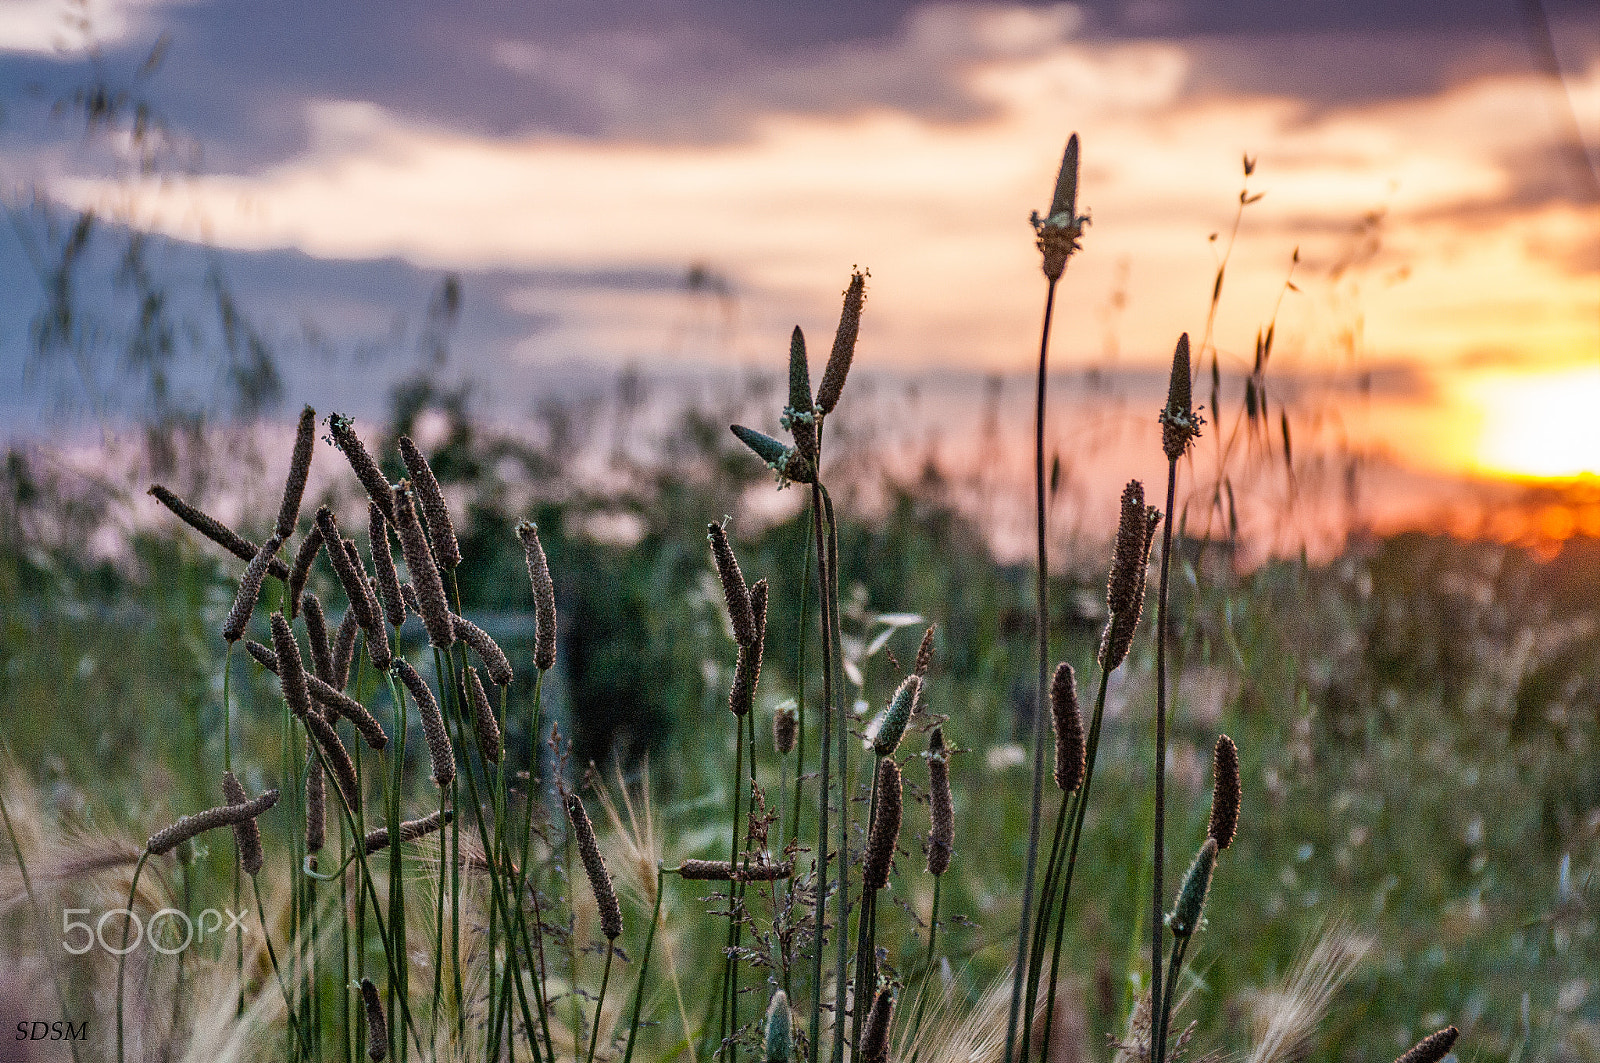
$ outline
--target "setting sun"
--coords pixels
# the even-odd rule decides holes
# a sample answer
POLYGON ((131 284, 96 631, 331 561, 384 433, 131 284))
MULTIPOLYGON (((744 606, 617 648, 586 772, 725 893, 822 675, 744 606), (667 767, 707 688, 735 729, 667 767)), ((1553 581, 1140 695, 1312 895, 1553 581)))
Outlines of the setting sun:
POLYGON ((1480 470, 1491 475, 1551 479, 1600 474, 1600 367, 1583 367, 1535 374, 1494 373, 1477 378, 1464 389, 1482 417, 1472 462, 1480 470))

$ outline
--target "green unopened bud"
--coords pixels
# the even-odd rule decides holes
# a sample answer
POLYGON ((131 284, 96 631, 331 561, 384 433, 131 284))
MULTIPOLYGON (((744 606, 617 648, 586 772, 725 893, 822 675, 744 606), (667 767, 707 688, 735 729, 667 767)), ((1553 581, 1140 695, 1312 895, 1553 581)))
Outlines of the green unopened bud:
POLYGON ((769 436, 741 425, 731 425, 732 432, 778 474, 780 481, 812 482, 816 479, 815 464, 804 455, 769 436))
POLYGON ((906 677, 875 724, 871 733, 871 746, 876 756, 888 756, 893 754, 898 747, 917 701, 921 685, 921 678, 913 674, 906 677))
POLYGON ((773 994, 766 1016, 765 1047, 766 1063, 789 1063, 793 1053, 792 1018, 786 994, 781 988, 773 994))
POLYGON ((1208 837, 1198 852, 1183 878, 1173 912, 1168 917, 1168 925, 1175 937, 1182 939, 1190 936, 1198 926, 1211 881, 1218 849, 1216 839, 1208 837))

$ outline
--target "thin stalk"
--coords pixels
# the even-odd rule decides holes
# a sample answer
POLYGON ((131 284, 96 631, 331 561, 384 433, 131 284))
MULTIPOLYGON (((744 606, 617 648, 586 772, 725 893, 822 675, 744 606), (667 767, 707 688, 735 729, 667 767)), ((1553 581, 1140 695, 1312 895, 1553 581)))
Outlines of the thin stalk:
POLYGON ((633 1052, 642 1010, 643 991, 648 973, 654 938, 660 914, 664 884, 664 870, 658 862, 655 902, 647 935, 640 970, 637 977, 633 1005, 633 1011, 627 1043, 622 1063, 632 1063, 633 1052))
MULTIPOLYGON (((346 869, 351 859, 348 834, 341 823, 339 831, 341 854, 341 864, 338 876, 339 888, 341 934, 340 941, 340 986, 351 985, 349 955, 351 936, 346 869)), ((339 995, 340 1002, 340 1027, 341 1057, 347 1063, 354 1063, 354 1040, 351 1035, 350 993, 342 991, 339 995)))
MULTIPOLYGON (((1060 849, 1069 806, 1073 799, 1072 795, 1063 795, 1059 806, 1050 852, 1040 890, 1040 899, 1028 964, 1028 974, 1024 1000, 1024 1014, 1021 1030, 1019 1058, 1027 1061, 1032 1037, 1034 1015, 1037 1004, 1037 989, 1043 973, 1043 953, 1057 908, 1054 902, 1055 889, 1058 883, 1060 849)), ((1060 921, 1064 923, 1064 911, 1060 921)))
MULTIPOLYGON (((281 972, 264 915, 264 906, 261 895, 257 876, 251 876, 251 882, 258 909, 258 916, 262 929, 263 939, 275 977, 285 1001, 287 1021, 292 1041, 299 1051, 305 1052, 309 1050, 304 1042, 300 1028, 296 1020, 288 989, 281 972)), ((120 1026, 119 1021, 119 1061, 121 1057, 120 1026)), ((125 923, 124 941, 126 947, 126 925, 125 923)))
POLYGON ((614 939, 608 940, 606 957, 604 965, 601 986, 595 1009, 590 1041, 586 1063, 593 1063, 602 1016, 603 1007, 609 981, 609 977, 615 950, 615 943, 614 939))
MULTIPOLYGON (((835 670, 833 697, 837 710, 834 714, 834 732, 839 760, 840 795, 839 858, 837 905, 836 962, 834 1050, 833 1063, 842 1063, 844 1056, 844 1003, 846 966, 848 958, 849 891, 849 753, 842 667, 835 670)), ((821 494, 829 530, 826 560, 827 578, 831 586, 828 615, 831 628, 830 638, 834 659, 843 662, 838 595, 839 568, 838 563, 838 526, 830 496, 824 487, 821 494)))
POLYGON ((139 856, 130 886, 128 901, 124 910, 124 927, 118 958, 116 1011, 117 1046, 117 1063, 124 1063, 125 1058, 124 1041, 124 1007, 125 961, 129 948, 127 942, 133 919, 132 913, 139 879, 150 854, 148 849, 139 856))
MULTIPOLYGON (((855 1000, 861 1000, 863 992, 873 992, 871 973, 873 960, 868 951, 874 947, 872 939, 874 929, 871 916, 875 911, 875 890, 864 890, 862 915, 858 918, 855 969, 855 1000)), ((878 802, 878 788, 879 766, 883 757, 879 756, 875 758, 869 802, 868 825, 874 821, 878 802)), ((850 1039, 852 1056, 859 1055, 860 1028, 865 1016, 861 1008, 856 1006, 853 1010, 850 1039)))
MULTIPOLYGON (((797 716, 797 738, 792 823, 787 838, 799 838, 803 780, 805 773, 806 736, 805 719, 805 667, 808 638, 808 616, 810 597, 812 565, 812 539, 806 532, 807 515, 803 514, 800 530, 805 542, 800 616, 797 634, 797 668, 795 680, 797 716)), ((809 509, 815 502, 808 502, 809 509)))
POLYGON ((1153 1032, 1153 1043, 1164 1050, 1173 1007, 1172 1003, 1190 938, 1186 937, 1175 941, 1173 951, 1168 963, 1168 971, 1163 997, 1163 1007, 1157 1017, 1153 1032))
MULTIPOLYGON (((824 694, 820 771, 816 888, 813 910, 815 929, 813 940, 813 989, 808 1042, 809 1063, 818 1063, 820 1056, 820 1017, 823 982, 822 974, 829 857, 828 842, 830 751, 829 731, 835 714, 832 645, 828 628, 831 611, 831 593, 826 572, 821 487, 817 482, 812 484, 812 520, 819 567, 819 604, 823 626, 821 639, 824 694)), ((836 1026, 843 1018, 835 1011, 836 1026)), ((836 1056, 836 1063, 842 1063, 842 1058, 836 1056)))
MULTIPOLYGON (((232 772, 231 752, 232 742, 231 711, 231 663, 234 644, 230 642, 225 656, 223 692, 225 732, 224 751, 224 772, 232 772)), ((244 1011, 243 960, 243 926, 235 933, 236 1001, 236 1018, 242 1018, 244 1011)), ((233 911, 240 909, 241 888, 241 869, 237 859, 231 865, 233 911)))
POLYGON ((1040 826, 1044 769, 1044 719, 1048 709, 1048 640, 1047 523, 1045 466, 1045 432, 1048 347, 1055 295, 1058 281, 1058 277, 1048 280, 1037 373, 1035 432, 1036 544, 1037 556, 1036 588, 1037 676, 1033 734, 1034 765, 1028 846, 1004 1059, 1008 1063, 1013 1062, 1019 1014, 1027 964, 1027 945, 1032 908, 1040 826))
MULTIPOLYGON (((718 1056, 723 1055, 727 1049, 727 1039, 737 1027, 737 929, 739 922, 737 879, 730 883, 728 894, 729 907, 723 968, 719 1018, 718 1056)), ((730 846, 730 867, 738 869, 740 850, 740 806, 744 781, 742 771, 744 748, 744 721, 736 716, 736 749, 732 780, 732 816, 730 846)))
MULTIPOLYGON (((1178 459, 1172 458, 1169 462, 1158 602, 1157 633, 1157 698, 1155 728, 1155 765, 1151 950, 1152 964, 1152 1016, 1164 1016, 1166 1002, 1162 994, 1161 977, 1162 952, 1165 930, 1163 918, 1165 892, 1163 879, 1164 837, 1164 786, 1166 767, 1166 725, 1167 703, 1166 650, 1169 623, 1168 608, 1172 520, 1178 459)), ((1165 1056, 1165 1027, 1158 1025, 1153 1042, 1153 1063, 1163 1063, 1165 1056)))

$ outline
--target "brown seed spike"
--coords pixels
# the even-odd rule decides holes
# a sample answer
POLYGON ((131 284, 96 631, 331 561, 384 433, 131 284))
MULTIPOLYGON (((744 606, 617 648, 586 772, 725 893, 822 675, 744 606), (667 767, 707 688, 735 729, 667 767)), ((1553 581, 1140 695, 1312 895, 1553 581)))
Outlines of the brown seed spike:
POLYGON ((163 855, 184 842, 208 830, 254 818, 274 806, 279 798, 279 790, 271 790, 241 804, 231 804, 209 809, 194 815, 181 817, 178 821, 148 838, 147 851, 153 855, 163 855))
POLYGON ((913 674, 920 678, 924 678, 932 663, 934 651, 934 636, 937 625, 930 625, 926 630, 920 644, 914 663, 913 674))
POLYGON ((708 523, 708 535, 716 568, 723 587, 726 605, 736 642, 742 647, 751 645, 756 641, 757 633, 747 585, 726 537, 724 524, 708 523))
POLYGON ((377 990, 371 979, 361 978, 360 989, 367 1021, 367 1054, 374 1063, 379 1063, 387 1057, 387 1026, 377 990))
POLYGON ((288 579, 289 619, 294 619, 298 612, 310 571, 323 544, 322 533, 319 525, 313 524, 302 540, 290 567, 288 579))
POLYGON ((469 646, 480 659, 492 683, 501 686, 509 686, 513 679, 513 671, 507 656, 494 639, 476 625, 462 617, 451 613, 455 637, 469 646))
POLYGON ((1054 779, 1062 793, 1074 793, 1081 784, 1085 773, 1086 757, 1084 728, 1076 691, 1075 673, 1070 664, 1062 661, 1055 671, 1050 691, 1052 716, 1056 741, 1054 779))
POLYGON ((343 690, 348 683, 351 667, 354 662, 356 639, 359 628, 356 611, 352 608, 347 608, 342 618, 334 640, 334 654, 333 658, 334 674, 329 684, 336 689, 343 690))
POLYGON ((892 989, 886 986, 877 990, 862 1030, 860 1044, 862 1063, 887 1063, 889 1036, 892 1021, 894 1002, 892 989))
POLYGON ((602 932, 608 940, 613 940, 620 935, 622 928, 622 915, 611 878, 599 851, 592 824, 578 795, 569 792, 564 798, 567 815, 573 829, 574 836, 599 912, 602 932))
POLYGON ((767 580, 761 579, 751 588, 750 601, 756 628, 756 639, 751 645, 738 647, 734 677, 730 691, 730 710, 737 716, 741 717, 753 709, 756 689, 760 677, 768 600, 767 580))
MULTIPOLYGON (((233 823, 232 827, 242 868, 246 874, 254 876, 263 868, 264 860, 260 831, 254 819, 246 818, 233 823)), ((232 772, 223 773, 222 790, 229 806, 242 806, 248 802, 248 795, 232 772)))
POLYGON ((683 861, 678 870, 678 874, 682 879, 694 881, 730 881, 734 878, 732 864, 725 860, 706 860, 693 859, 683 861))
POLYGON ((1451 1050, 1459 1035, 1459 1030, 1452 1025, 1427 1036, 1400 1057, 1396 1063, 1439 1063, 1451 1050))
POLYGON ((353 814, 358 807, 359 783, 352 760, 333 726, 319 713, 311 713, 301 719, 308 732, 321 749, 326 765, 331 771, 347 807, 353 814))
POLYGON ((316 512, 316 523, 327 551, 330 562, 363 631, 370 631, 381 626, 381 617, 376 615, 376 603, 372 597, 365 575, 351 559, 349 552, 345 548, 337 519, 325 505, 316 512))
POLYGON ((427 535, 417 514, 409 485, 403 482, 394 495, 395 520, 411 582, 417 593, 422 618, 432 646, 443 649, 452 646, 455 640, 454 627, 440 574, 429 547, 427 535))
POLYGON ((393 522, 395 516, 393 490, 384 475, 356 435, 350 418, 336 413, 330 416, 328 421, 335 445, 343 452, 372 501, 376 502, 383 510, 385 517, 393 522))
MULTIPOLYGON (((148 493, 187 524, 240 559, 248 562, 254 558, 260 548, 203 512, 190 505, 159 483, 149 487, 148 493)), ((287 578, 290 569, 280 560, 275 559, 269 567, 268 574, 281 580, 287 578)))
POLYGON ((325 614, 319 599, 313 592, 303 597, 304 618, 313 664, 313 676, 329 685, 333 676, 333 660, 325 614))
POLYGON ((1142 483, 1135 480, 1129 482, 1122 495, 1121 512, 1108 585, 1107 599, 1110 615, 1101 643, 1100 662, 1105 671, 1115 670, 1127 656, 1142 611, 1146 569, 1153 530, 1152 511, 1145 506, 1142 483))
POLYGON ((898 838, 903 808, 902 779, 899 765, 890 756, 879 759, 877 783, 877 805, 869 831, 866 853, 863 862, 863 881, 865 890, 885 889, 898 838))
MULTIPOLYGON (((445 810, 443 814, 435 812, 422 819, 402 822, 399 830, 401 842, 414 841, 433 833, 453 820, 453 811, 445 810)), ((389 830, 385 827, 380 827, 366 833, 363 842, 366 853, 370 855, 388 847, 390 841, 389 830)))
POLYGON ((307 739, 305 847, 308 853, 316 854, 324 847, 326 833, 326 791, 325 774, 313 746, 314 739, 307 739))
POLYGON ((406 610, 390 545, 387 522, 380 507, 369 501, 369 547, 375 572, 379 598, 386 619, 397 631, 405 622, 406 610))
POLYGON ((480 752, 487 763, 498 764, 501 754, 501 731, 475 667, 467 666, 466 671, 468 691, 475 732, 480 752))
POLYGON ((429 751, 434 781, 442 789, 448 786, 455 776, 454 752, 437 701, 424 680, 405 658, 397 658, 392 666, 399 675, 403 684, 416 702, 429 751))
POLYGON ((794 750, 798 736, 798 713, 794 707, 786 705, 776 711, 773 718, 773 738, 775 751, 781 756, 785 756, 794 750))
POLYGON ((258 601, 261 587, 269 566, 281 545, 281 539, 275 535, 268 538, 246 568, 239 585, 233 605, 223 627, 224 640, 231 644, 241 638, 258 601))
POLYGON ((935 728, 930 734, 929 745, 930 832, 928 840, 927 871, 937 877, 948 870, 953 850, 954 827, 953 806, 948 767, 948 759, 941 728, 935 728))
POLYGON ((1242 798, 1242 788, 1237 747, 1228 735, 1220 735, 1215 745, 1213 770, 1214 786, 1208 832, 1208 836, 1216 841, 1219 850, 1227 849, 1235 837, 1242 798))
POLYGON ((310 406, 306 406, 299 417, 296 440, 275 530, 280 540, 287 540, 295 530, 312 459, 316 418, 315 412, 310 406))
POLYGON ((521 521, 517 526, 517 533, 523 545, 535 606, 536 623, 535 642, 535 665, 542 672, 554 666, 556 654, 556 627, 557 617, 553 582, 545 553, 539 538, 537 525, 530 521, 521 521))
POLYGON ((344 539, 341 546, 350 568, 358 577, 363 589, 363 613, 372 620, 371 626, 364 629, 369 659, 379 671, 386 671, 393 660, 382 611, 379 605, 373 582, 366 574, 356 543, 350 539, 344 539))
POLYGON ((1177 461, 1199 436, 1203 420, 1192 408, 1190 348, 1188 334, 1183 333, 1177 343, 1172 365, 1167 404, 1158 416, 1163 430, 1163 450, 1170 461, 1177 461))
POLYGON ((274 612, 271 617, 274 648, 282 694, 290 709, 296 716, 303 717, 312 712, 310 695, 299 646, 291 628, 281 612, 274 612))
POLYGON ((851 279, 844 293, 841 315, 832 350, 816 395, 816 405, 824 415, 830 414, 838 402, 854 357, 865 298, 865 281, 869 271, 853 271, 851 279))
POLYGON ((447 506, 438 482, 428 462, 409 437, 401 436, 398 441, 403 461, 408 471, 433 548, 437 564, 448 571, 461 563, 461 554, 447 506))

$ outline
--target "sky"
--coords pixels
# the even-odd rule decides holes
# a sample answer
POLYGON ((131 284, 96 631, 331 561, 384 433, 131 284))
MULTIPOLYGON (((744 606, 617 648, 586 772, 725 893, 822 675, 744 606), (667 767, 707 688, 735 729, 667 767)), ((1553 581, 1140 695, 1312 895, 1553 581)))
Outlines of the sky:
MULTIPOLYGON (((101 224, 79 292, 104 313, 98 341, 115 348, 139 306, 112 239, 140 232, 173 306, 200 307, 220 275, 281 358, 284 409, 308 397, 359 403, 350 380, 401 375, 430 343, 426 307, 446 274, 460 277, 462 301, 446 372, 512 415, 540 386, 622 366, 777 365, 797 322, 824 348, 852 267, 871 270, 861 358, 885 370, 1026 373, 1035 356, 1043 284, 1027 216, 1046 204, 1067 134, 1083 138, 1080 205, 1093 220, 1061 286, 1053 366, 1143 381, 1188 331, 1231 381, 1252 369, 1257 332, 1273 325, 1271 373, 1303 396, 1359 388, 1361 417, 1338 417, 1340 399, 1285 406, 1304 448, 1350 440, 1425 474, 1551 477, 1600 472, 1600 144, 1600 12, 1570 0, 1543 6, 1554 55, 1543 54, 1523 0, 1288 2, 1277 0, 1092 0, 1081 3, 781 2, 777 0, 268 4, 231 0, 5 0, 0 5, 0 182, 16 239, 0 231, 0 279, 24 294, 0 313, 0 419, 39 425, 47 380, 69 391, 98 372, 58 357, 52 376, 33 350, 50 262, 74 210, 94 209, 101 224), (90 137, 66 99, 96 80, 110 86, 117 113, 90 137), (138 113, 149 117, 142 142, 128 135, 138 113), (1225 285, 1211 315, 1215 275, 1225 261, 1225 285)), ((176 371, 179 386, 206 393, 218 369, 176 371)), ((177 329, 177 346, 216 344, 212 332, 177 329)))

